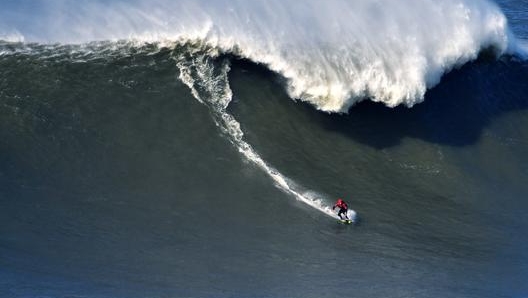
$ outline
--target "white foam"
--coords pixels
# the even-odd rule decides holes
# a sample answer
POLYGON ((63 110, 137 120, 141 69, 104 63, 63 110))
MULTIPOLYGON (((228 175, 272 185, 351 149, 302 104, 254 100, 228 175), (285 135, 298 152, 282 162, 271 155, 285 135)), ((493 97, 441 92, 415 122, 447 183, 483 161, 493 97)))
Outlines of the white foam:
MULTIPOLYGON (((4 33, 0 32, 0 41, 8 42, 13 43, 20 43, 25 41, 25 39, 23 35, 16 31, 11 31, 13 32, 4 33)), ((0 29, 1 31, 1 27, 0 29)))
MULTIPOLYGON (((356 0, 352 1, 342 0, 255 0, 249 1, 219 0, 215 1, 201 0, 139 0, 109 3, 96 0, 77 2, 35 0, 47 9, 31 11, 32 15, 18 21, 6 17, 9 26, 16 28, 31 41, 58 42, 85 42, 99 40, 133 39, 144 42, 183 41, 197 40, 267 65, 288 79, 288 91, 292 97, 308 101, 321 110, 332 112, 345 112, 355 103, 366 98, 393 106, 401 104, 411 106, 423 100, 426 90, 438 83, 445 72, 476 58, 481 48, 494 46, 500 54, 515 43, 510 38, 505 17, 496 5, 487 0, 356 0)), ((1 19, 6 12, 0 12, 1 19)))

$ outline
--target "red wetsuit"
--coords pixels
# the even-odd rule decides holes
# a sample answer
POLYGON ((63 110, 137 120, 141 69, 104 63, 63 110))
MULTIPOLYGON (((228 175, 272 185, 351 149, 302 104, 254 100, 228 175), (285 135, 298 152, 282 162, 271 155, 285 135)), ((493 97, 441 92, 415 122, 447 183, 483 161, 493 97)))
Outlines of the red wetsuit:
POLYGON ((342 220, 341 214, 344 214, 346 219, 348 219, 347 213, 348 207, 346 203, 341 199, 339 199, 335 205, 333 207, 334 210, 337 207, 341 208, 340 209, 338 213, 338 215, 342 220))

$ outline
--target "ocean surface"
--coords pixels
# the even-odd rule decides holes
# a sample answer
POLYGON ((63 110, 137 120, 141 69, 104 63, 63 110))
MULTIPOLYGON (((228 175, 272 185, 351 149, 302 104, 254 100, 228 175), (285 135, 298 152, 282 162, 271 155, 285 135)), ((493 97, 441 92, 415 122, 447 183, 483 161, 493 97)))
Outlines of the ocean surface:
POLYGON ((81 298, 176 297, 528 297, 528 5, 526 0, 413 0, 347 1, 343 0, 167 1, 106 1, 0 0, 0 297, 81 298), (339 224, 331 208, 337 198, 343 198, 355 212, 353 225, 339 224))

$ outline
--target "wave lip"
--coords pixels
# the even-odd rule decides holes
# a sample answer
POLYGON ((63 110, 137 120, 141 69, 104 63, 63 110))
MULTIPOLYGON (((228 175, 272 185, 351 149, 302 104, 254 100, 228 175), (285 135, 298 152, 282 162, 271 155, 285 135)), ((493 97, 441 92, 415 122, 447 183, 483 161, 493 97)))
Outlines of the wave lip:
MULTIPOLYGON (((251 41, 242 44, 242 55, 252 60, 265 64, 288 79, 288 90, 291 96, 311 103, 321 110, 331 112, 345 112, 357 102, 368 98, 391 107, 402 104, 410 107, 422 101, 426 90, 438 84, 442 75, 450 70, 476 58, 482 49, 491 48, 500 56, 508 49, 509 37, 506 19, 498 7, 487 1, 407 1, 404 9, 400 1, 355 1, 351 3, 340 1, 329 1, 330 5, 343 10, 339 13, 333 11, 323 18, 334 22, 321 22, 310 26, 308 37, 288 35, 282 41, 280 37, 262 43, 256 49, 251 41)), ((313 12, 324 13, 319 11, 313 6, 313 12)))
POLYGON ((43 14, 32 16, 28 22, 15 21, 8 26, 19 29, 20 37, 29 36, 37 41, 79 43, 101 40, 132 40, 148 42, 200 42, 216 48, 222 52, 234 54, 265 65, 286 78, 288 91, 291 97, 311 103, 319 110, 330 112, 345 112, 358 101, 369 99, 392 107, 402 104, 410 107, 423 100, 426 90, 438 84, 443 74, 476 58, 481 50, 491 48, 499 55, 514 48, 519 49, 508 29, 506 18, 497 5, 487 0, 377 0, 325 0, 324 5, 318 0, 306 0, 301 3, 296 0, 210 1, 204 0, 156 1, 134 0, 126 4, 118 2, 105 3, 99 0, 83 1, 74 5, 65 1, 51 2, 36 0, 43 14))

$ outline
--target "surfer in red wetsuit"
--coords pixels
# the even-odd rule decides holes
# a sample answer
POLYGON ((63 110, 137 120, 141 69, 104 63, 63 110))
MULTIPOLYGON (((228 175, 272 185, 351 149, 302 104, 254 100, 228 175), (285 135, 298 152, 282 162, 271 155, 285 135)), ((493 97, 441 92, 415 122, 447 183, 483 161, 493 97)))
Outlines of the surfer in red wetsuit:
POLYGON ((342 214, 344 214, 346 219, 349 219, 347 215, 348 206, 347 206, 346 202, 339 198, 336 203, 333 207, 333 209, 334 211, 336 207, 339 207, 340 209, 338 213, 338 215, 341 220, 343 219, 341 215, 342 214))

